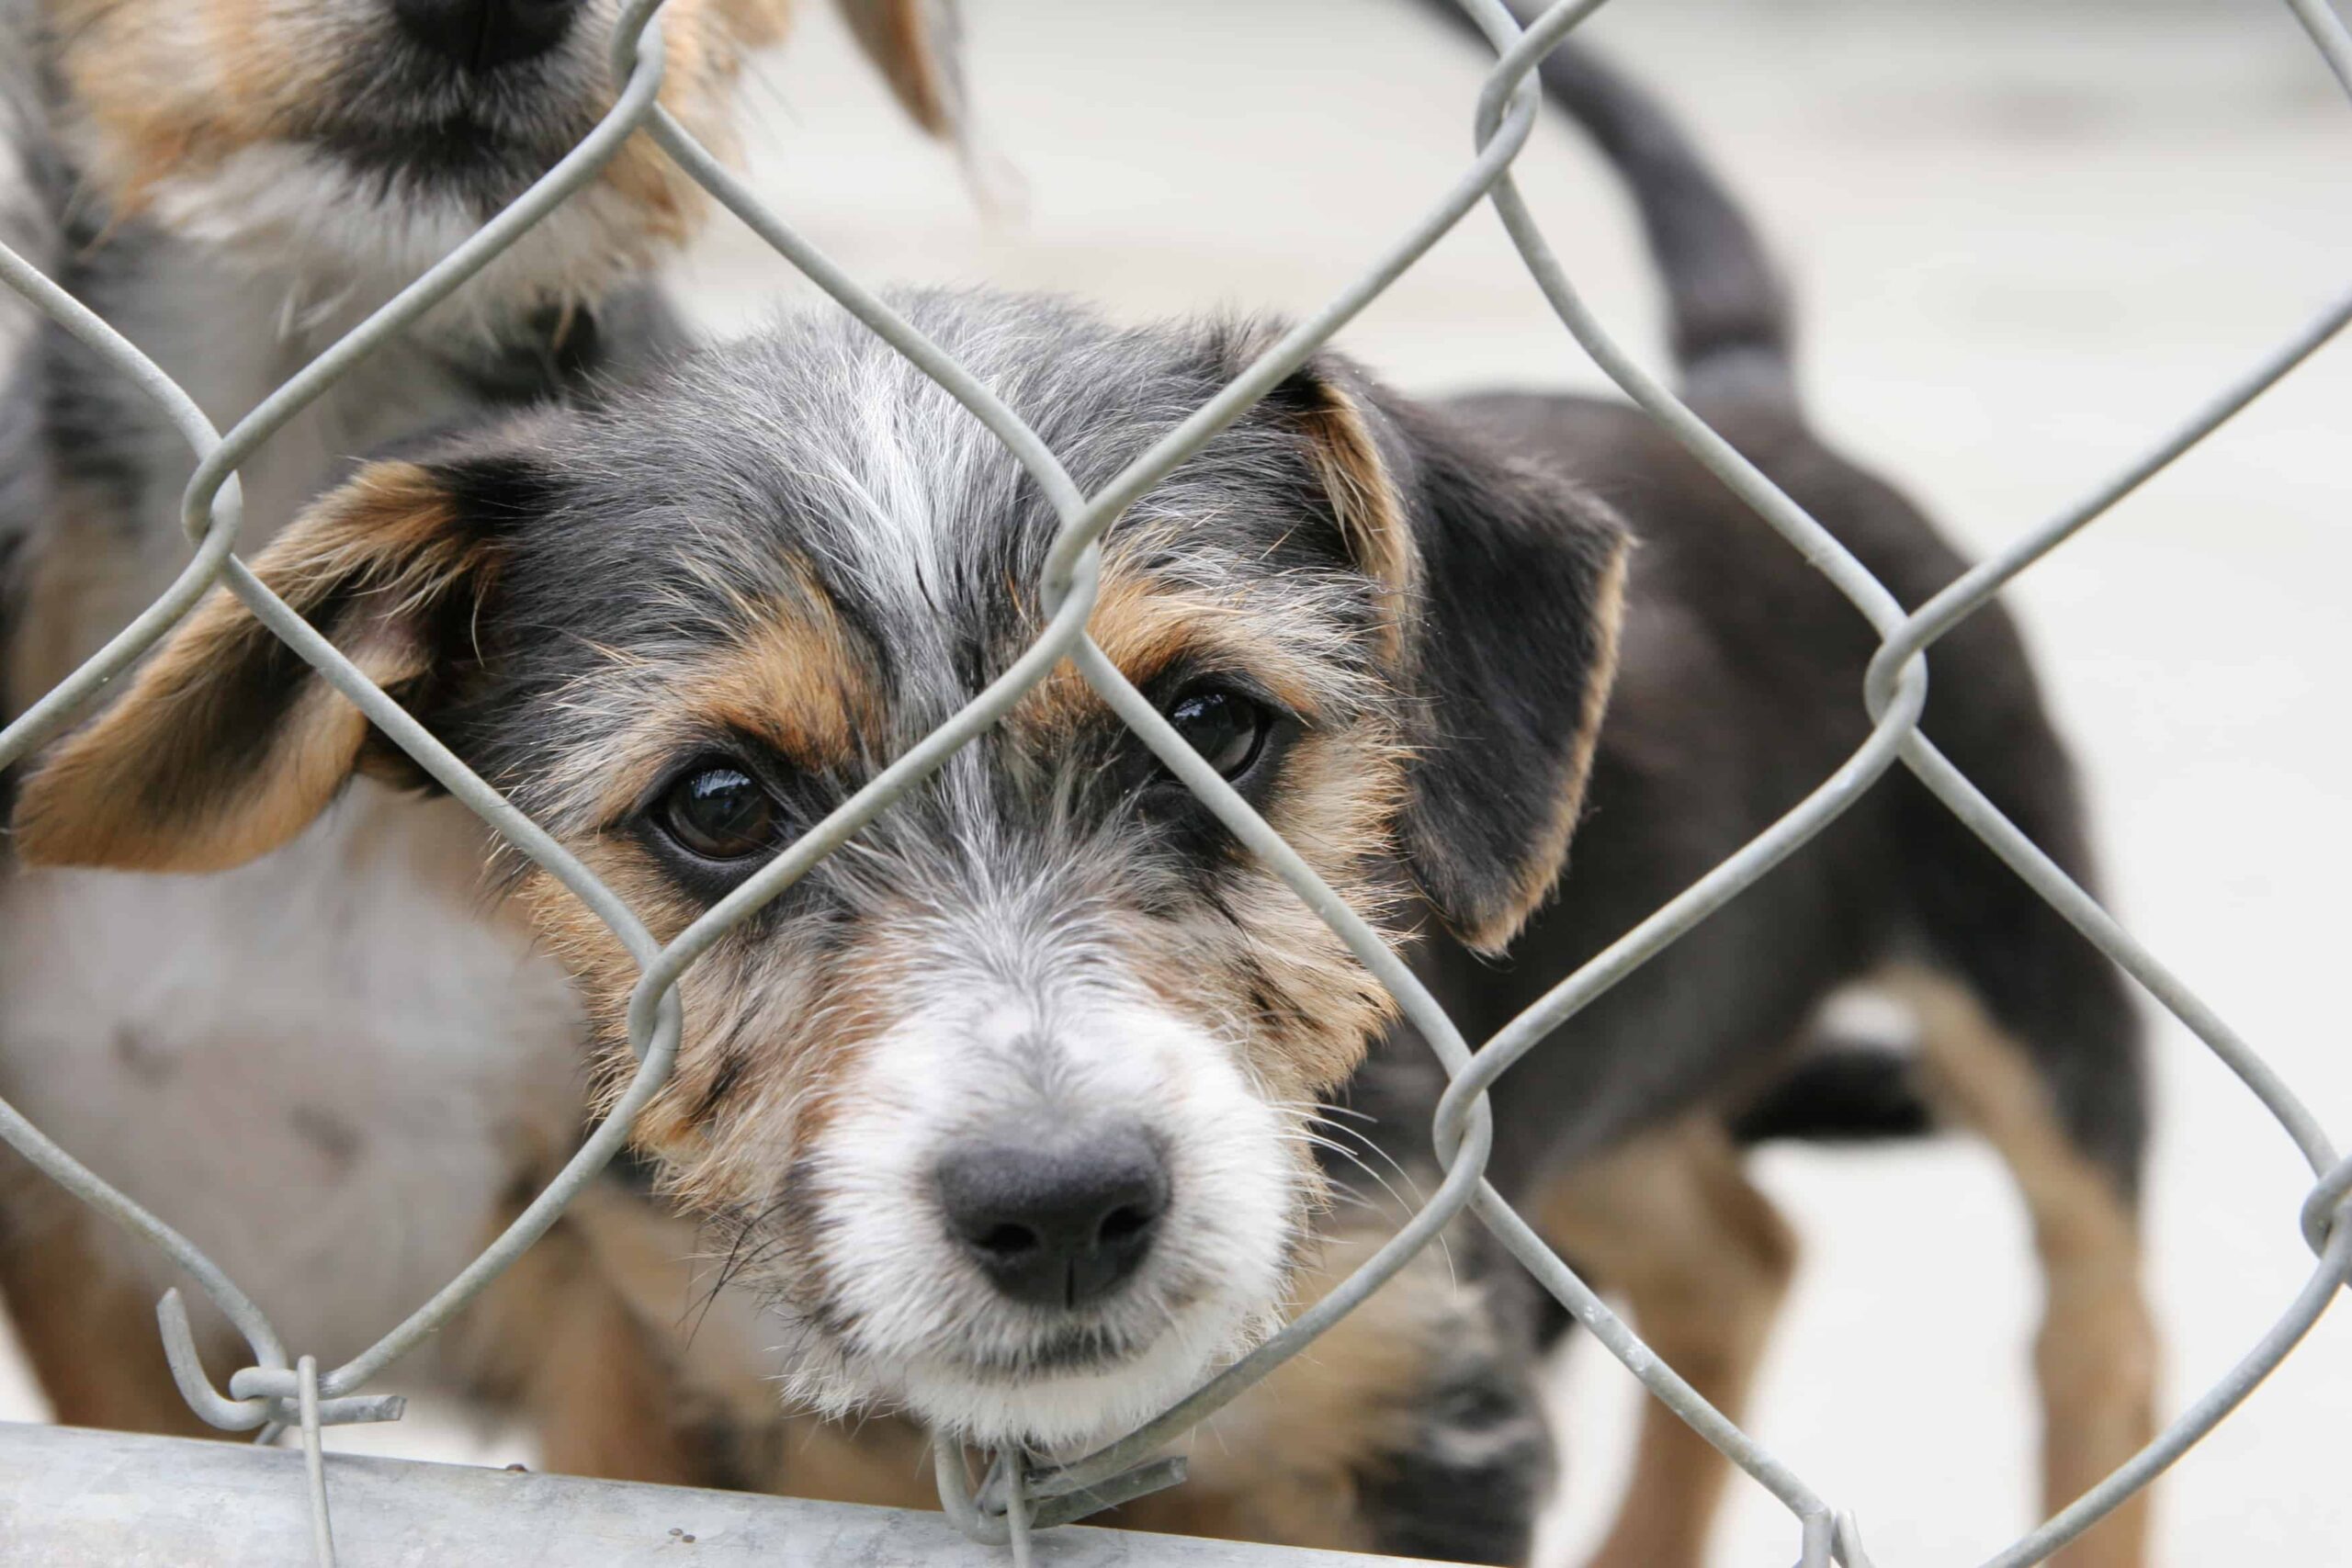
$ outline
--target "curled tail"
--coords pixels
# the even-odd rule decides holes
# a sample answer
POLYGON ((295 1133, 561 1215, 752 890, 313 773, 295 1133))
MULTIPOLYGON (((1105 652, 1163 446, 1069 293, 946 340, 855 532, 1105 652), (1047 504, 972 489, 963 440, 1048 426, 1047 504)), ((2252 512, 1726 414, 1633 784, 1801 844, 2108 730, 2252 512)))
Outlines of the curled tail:
MULTIPOLYGON (((1753 224, 1670 113, 1647 91, 1572 40, 1555 48, 1539 64, 1538 78, 1547 99, 1575 120, 1624 179, 1637 210, 1648 250, 1666 288, 1671 349, 1689 394, 1759 400, 1795 411, 1792 322, 1788 294, 1753 224)), ((1476 29, 1455 0, 1424 0, 1459 28, 1476 29)), ((1533 14, 1526 0, 1506 0, 1522 20, 1533 14)))

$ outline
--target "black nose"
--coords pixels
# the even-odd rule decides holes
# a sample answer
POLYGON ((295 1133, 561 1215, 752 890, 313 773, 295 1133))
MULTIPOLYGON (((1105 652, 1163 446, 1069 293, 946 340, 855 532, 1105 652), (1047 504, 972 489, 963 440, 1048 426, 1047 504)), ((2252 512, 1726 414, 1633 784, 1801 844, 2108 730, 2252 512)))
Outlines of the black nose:
POLYGON ((1148 1252, 1169 1198, 1166 1168, 1153 1142, 1138 1128, 1125 1127, 1043 1142, 968 1144, 950 1152, 937 1167, 937 1180, 948 1227, 1002 1292, 1016 1300, 1046 1307, 1075 1308, 1107 1294, 1132 1274, 1148 1252))
POLYGON ((544 53, 561 39, 581 6, 581 0, 391 0, 392 10, 402 28, 417 44, 462 66, 480 72, 492 71, 544 53))

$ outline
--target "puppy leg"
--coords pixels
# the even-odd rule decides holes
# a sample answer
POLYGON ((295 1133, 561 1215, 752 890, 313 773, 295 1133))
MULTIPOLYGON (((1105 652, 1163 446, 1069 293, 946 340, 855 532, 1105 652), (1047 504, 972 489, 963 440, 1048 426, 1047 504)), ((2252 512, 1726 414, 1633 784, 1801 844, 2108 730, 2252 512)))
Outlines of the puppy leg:
MULTIPOLYGON (((1532 1351, 1489 1295, 1518 1281, 1472 1282, 1467 1274, 1474 1237, 1454 1235, 1452 1259, 1431 1247, 1330 1331, 1213 1417, 1189 1441, 1190 1479, 1182 1486, 1136 1501, 1104 1521, 1132 1528, 1330 1550, 1502 1563, 1524 1562, 1554 1471, 1551 1439, 1531 1377, 1532 1351)), ((1300 1299, 1315 1300, 1345 1277, 1388 1233, 1367 1226, 1334 1237, 1300 1299)))
MULTIPOLYGON (((2154 1438, 2157 1335, 2141 1282, 2141 1249, 2136 1213, 2108 1170, 2068 1138, 2025 1048, 1989 1016, 1972 989, 1943 975, 1912 967, 1893 977, 1892 987, 1917 1012, 1928 1087, 1942 1112, 1984 1136, 2007 1163, 2026 1202, 2047 1293, 2034 1356, 2042 1407, 2042 1506, 2046 1514, 2061 1509, 2154 1438)), ((2145 1560, 2150 1509, 2144 1491, 2051 1560, 2059 1568, 2132 1568, 2145 1560)))
POLYGON ((699 1483, 815 1499, 932 1510, 938 1506, 927 1434, 913 1422, 885 1412, 836 1422, 786 1409, 776 1389, 773 1326, 750 1290, 713 1290, 715 1266, 700 1224, 657 1198, 621 1180, 591 1183, 566 1213, 565 1227, 587 1248, 599 1280, 613 1290, 672 1371, 675 1413, 703 1474, 699 1483))
POLYGON ((0 1289, 28 1359, 59 1424, 183 1436, 223 1436, 198 1417, 176 1391, 164 1353, 153 1297, 144 1284, 115 1269, 89 1228, 97 1221, 79 1213, 50 1212, 56 1206, 36 1197, 9 1213, 0 1239, 0 1289))
MULTIPOLYGON (((1797 1245, 1786 1223, 1747 1179, 1721 1123, 1706 1116, 1649 1134, 1555 1180, 1532 1211, 1538 1227, 1564 1255, 1625 1298, 1635 1329, 1664 1360, 1728 1417, 1739 1419, 1770 1331, 1794 1269, 1797 1245)), ((1592 1568, 1694 1568, 1703 1561, 1708 1532, 1730 1472, 1723 1456, 1663 1404, 1645 1399, 1632 1482, 1592 1568)))
POLYGON ((713 1462, 680 1407, 679 1390, 666 1348, 596 1267, 592 1251, 566 1223, 556 1227, 491 1287, 460 1323, 488 1391, 514 1399, 528 1412, 540 1438, 542 1466, 550 1472, 610 1479, 694 1485, 719 1484, 713 1462))

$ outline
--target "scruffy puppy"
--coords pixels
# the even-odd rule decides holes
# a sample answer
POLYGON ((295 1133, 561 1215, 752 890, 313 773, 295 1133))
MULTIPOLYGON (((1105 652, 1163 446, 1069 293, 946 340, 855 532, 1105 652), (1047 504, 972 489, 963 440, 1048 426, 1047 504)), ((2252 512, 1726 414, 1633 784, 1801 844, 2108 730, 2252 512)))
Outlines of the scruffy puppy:
MULTIPOLYGON (((774 1372, 821 1410, 885 1404, 987 1442, 1082 1443, 1153 1413, 1266 1325, 1307 1256, 1323 1182, 1307 1136, 1313 1105, 1347 1078, 1386 1007, 1332 933, 1248 856, 1066 667, 991 732, 706 956, 681 987, 688 1031, 675 1080, 639 1125, 689 1204, 749 1231, 774 1372)), ((279 538, 256 568, 450 743, 628 897, 658 935, 673 935, 1015 657, 1041 626, 1035 591, 1054 514, 1010 456, 939 389, 847 317, 828 313, 686 362, 649 387, 365 468, 279 538)), ((1094 637, 1356 907, 1404 931, 1423 888, 1449 920, 1499 944, 1543 895, 1587 767, 1606 677, 1623 535, 1605 507, 1329 360, 1302 372, 1134 508, 1110 534, 1094 637), (1455 728, 1487 714, 1515 727, 1504 766, 1455 728)), ((206 868, 300 835, 355 773, 409 778, 351 712, 234 606, 211 604, 172 638, 125 696, 28 779, 17 820, 18 852, 36 863, 206 868)), ((910 299, 915 321, 1030 419, 1085 487, 1096 486, 1237 373, 1260 339, 1239 329, 1117 330, 1062 304, 983 296, 910 299)), ((518 864, 508 897, 577 975, 611 1066, 635 966, 565 892, 518 864)))
MULTIPOLYGON (((640 1124, 672 1192, 742 1235, 772 1373, 820 1411, 889 1407, 980 1441, 1063 1449, 1111 1434, 1163 1405, 1347 1260, 1317 1249, 1317 1106, 1344 1092, 1400 1164, 1423 1168, 1431 1083, 1401 1032, 1364 1062, 1387 1009, 1343 948, 1064 666, 991 731, 713 948, 682 984, 687 1031, 675 1079, 640 1124)), ((1407 402, 1329 356, 1303 369, 1135 505, 1110 532, 1092 637, 1203 755, 1353 904, 1399 935, 1434 921, 1428 973, 1474 1039, 1791 804, 1856 742, 1869 635, 1806 567, 1627 411, 1574 399, 1407 402), (1564 896, 1541 915, 1591 778, 1594 816, 1564 896), (1641 548, 1600 495, 1632 502, 1641 548)), ((546 412, 361 473, 313 509, 263 558, 264 578, 671 936, 1001 671, 1035 637, 1052 510, 1014 461, 947 395, 847 318, 826 312, 694 358, 606 405, 546 412)), ((1771 1073, 1826 991, 1907 952, 1925 957, 1932 1054, 2016 1166, 2038 1214, 2073 1228, 2050 1252, 2058 1409, 2132 1425, 2144 1325, 2129 1270, 2128 1018, 2115 986, 1912 788, 1895 780, 1830 837, 1539 1052, 1498 1094, 1497 1180, 1539 1216, 1639 1213, 1577 1189, 1605 1155, 1725 1109, 1771 1073)), ((1137 1519, 1508 1561, 1525 1551, 1545 1450, 1511 1342, 1437 1259, 1227 1418, 1238 1460, 1137 1519)), ((350 775, 413 776, 341 701, 225 596, 209 604, 103 717, 62 745, 28 784, 16 825, 28 860, 161 869, 268 850, 328 808, 350 775)), ((916 323, 1001 393, 1091 490, 1232 378, 1262 337, 1230 327, 1117 330, 1066 305, 982 294, 906 300, 916 323)), ((1998 799, 2074 859, 2072 804, 2012 634, 1996 619, 1954 637, 1932 728, 1998 799)), ((1917 598, 1961 565, 1913 512, 1810 445, 1786 405, 1744 394, 1720 410, 1901 593, 1917 598)), ((516 863, 507 897, 578 976, 612 1072, 635 966, 566 892, 516 863)), ((1745 1188, 1656 1188, 1663 1221, 1731 1233, 1745 1188)), ((1641 1326, 1692 1349, 1690 1304, 1641 1326)), ((1736 345, 1686 337, 1695 379, 1736 345)), ((2102 1452, 2104 1427, 2060 1452, 2102 1452)))
MULTIPOLYGON (((1427 1170, 1428 1058, 1386 1010, 1341 947, 1063 668, 993 730, 711 951, 683 984, 687 1030, 676 1080, 640 1128, 671 1190, 739 1235, 755 1313, 736 1333, 798 1397, 827 1412, 881 1405, 989 1443, 1078 1446, 1146 1416, 1360 1253, 1362 1229, 1320 1215, 1319 1105, 1344 1095, 1385 1155, 1427 1170)), ((1092 634, 1108 655, 1343 895, 1399 936, 1424 931, 1426 974, 1474 1041, 1784 811, 1860 743, 1868 628, 1800 559, 1642 419, 1615 404, 1545 396, 1411 404, 1329 356, 1297 373, 1113 527, 1092 634), (1570 829, 1590 814, 1558 898, 1570 829)), ((1051 511, 1017 465, 944 394, 853 323, 826 313, 688 361, 607 405, 548 411, 361 471, 272 547, 263 575, 453 746, 673 935, 961 703, 1034 638, 1051 511)), ((2041 1348, 2053 1495, 2123 1454, 2145 1430, 2150 1345, 2131 1216, 2142 1112, 2133 1024, 2116 976, 1917 787, 1898 775, 1754 891, 1597 1004, 1498 1088, 1495 1179, 1560 1243, 1633 1299, 1637 1324, 1707 1391, 1736 1403, 1787 1268, 1786 1240, 1724 1144, 1723 1120, 1771 1079, 1829 990, 1903 962, 1933 1086, 2008 1157, 2034 1213, 2053 1290, 2041 1348)), ((1501 1561, 1524 1554, 1545 1451, 1502 1302, 1432 1258, 1224 1419, 1190 1488, 1130 1511, 1138 1521, 1501 1561)), ((299 835, 354 775, 413 779, 347 707, 225 596, 180 631, 119 704, 51 755, 18 808, 19 850, 41 863, 212 867, 299 835)), ((1604 134, 1645 204, 1694 399, 1908 602, 1962 566, 1915 510, 1817 444, 1789 392, 1785 314, 1744 228, 1680 142, 1639 117, 1604 134)), ((1091 490, 1228 380, 1263 338, 1231 327, 1116 330, 1066 306, 986 295, 910 299, 916 322, 1008 399, 1091 490)), ((1928 732, 2065 864, 2085 863, 2072 785, 2011 628, 1987 614, 1939 644, 1928 732)), ((1645 1437, 1643 1491, 1610 1548, 1619 1562, 1692 1562, 1716 1471, 1662 1424, 1645 1437)), ((577 975, 613 1071, 634 966, 568 895, 514 864, 507 899, 577 975)), ((2130 1519, 2105 1530, 2110 1562, 2137 1552, 2130 1519)))
MULTIPOLYGON (((322 1359, 354 1352, 456 1271, 576 1134, 579 1007, 567 976, 475 890, 482 836, 466 814, 364 787, 285 850, 230 875, 193 878, 0 871, 0 1089, 72 1149, 198 1240, 322 1359)), ((301 0, 298 3, 11 0, 0 212, 11 235, 44 243, 54 276, 154 358, 224 428, 545 172, 609 107, 616 0, 301 0)), ((642 137, 450 301, 356 368, 242 466, 245 544, 254 548, 366 449, 510 406, 576 394, 675 336, 644 275, 698 225, 705 196, 642 137)), ((0 503, 0 645, 13 715, 143 609, 187 558, 179 503, 193 461, 163 414, 109 367, 9 298, 1 323, 13 348, 0 503)), ((152 1306, 167 1271, 9 1159, 0 1201, 0 1286, 61 1419, 170 1430, 190 1427, 155 1346, 152 1306)), ((613 1337, 627 1321, 586 1288, 556 1295, 475 1359, 521 1389, 548 1423, 551 1461, 568 1468, 667 1474, 613 1337)), ((668 55, 662 99, 699 138, 728 149, 742 59, 782 34, 783 0, 674 0, 661 12, 668 55)), ((912 0, 856 0, 845 7, 915 114, 936 130, 953 116, 955 83, 932 7, 912 0)), ((220 843, 208 858, 222 865, 260 847, 220 843)))

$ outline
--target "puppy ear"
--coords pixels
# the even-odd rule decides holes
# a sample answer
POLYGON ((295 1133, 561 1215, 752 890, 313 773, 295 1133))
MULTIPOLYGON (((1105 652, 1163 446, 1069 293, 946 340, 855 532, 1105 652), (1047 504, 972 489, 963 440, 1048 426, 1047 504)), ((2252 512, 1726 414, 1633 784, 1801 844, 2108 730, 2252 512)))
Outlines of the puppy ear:
POLYGON ((965 84, 960 17, 956 0, 839 0, 840 9, 857 42, 876 66, 910 116, 929 134, 960 140, 965 130, 965 84))
POLYGON ((1564 870, 1614 673, 1630 537, 1611 510, 1566 479, 1514 458, 1439 414, 1405 406, 1392 419, 1406 446, 1408 476, 1400 483, 1420 569, 1413 598, 1413 671, 1424 728, 1399 834, 1419 883, 1451 929, 1474 948, 1499 952, 1549 896, 1564 870))
POLYGON ((1305 434, 1360 565, 1396 595, 1398 677, 1413 699, 1408 792, 1397 826, 1407 868, 1447 928, 1475 949, 1501 950, 1557 884, 1580 806, 1613 671, 1629 536, 1610 508, 1573 484, 1492 445, 1458 418, 1389 394, 1342 361, 1326 357, 1299 371, 1269 400, 1305 434))
MULTIPOLYGON (((372 734, 365 716, 224 589, 216 590, 150 655, 117 701, 51 750, 22 786, 14 813, 14 846, 26 863, 160 872, 213 872, 241 864, 294 839, 360 767, 414 783, 413 764, 372 734)), ((483 464, 373 463, 300 515, 254 562, 257 575, 379 684, 416 712, 470 640, 469 627, 503 558, 497 524, 513 511, 465 493, 483 464)))

